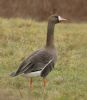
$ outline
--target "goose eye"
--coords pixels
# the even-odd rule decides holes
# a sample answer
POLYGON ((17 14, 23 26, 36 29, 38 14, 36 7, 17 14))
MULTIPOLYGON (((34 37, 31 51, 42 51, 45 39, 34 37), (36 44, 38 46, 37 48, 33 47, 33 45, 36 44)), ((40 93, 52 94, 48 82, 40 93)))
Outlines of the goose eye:
POLYGON ((56 16, 54 17, 58 19, 58 16, 56 16))

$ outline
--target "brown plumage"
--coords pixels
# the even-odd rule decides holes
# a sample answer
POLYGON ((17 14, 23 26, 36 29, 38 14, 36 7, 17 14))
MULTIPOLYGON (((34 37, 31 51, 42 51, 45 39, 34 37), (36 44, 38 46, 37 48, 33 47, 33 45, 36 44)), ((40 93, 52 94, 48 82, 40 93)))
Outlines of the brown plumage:
POLYGON ((37 51, 32 54, 26 59, 21 63, 17 71, 12 73, 11 76, 14 76, 12 77, 22 74, 24 74, 26 77, 28 73, 29 76, 29 77, 33 77, 34 76, 32 75, 33 74, 29 75, 30 73, 34 73, 35 72, 40 74, 36 75, 33 75, 36 76, 40 76, 44 78, 48 75, 48 74, 53 68, 55 64, 57 56, 56 53, 56 51, 54 43, 54 30, 55 24, 59 23, 60 21, 64 20, 66 19, 64 19, 59 16, 52 16, 49 18, 47 32, 47 37, 46 46, 44 48, 37 51))

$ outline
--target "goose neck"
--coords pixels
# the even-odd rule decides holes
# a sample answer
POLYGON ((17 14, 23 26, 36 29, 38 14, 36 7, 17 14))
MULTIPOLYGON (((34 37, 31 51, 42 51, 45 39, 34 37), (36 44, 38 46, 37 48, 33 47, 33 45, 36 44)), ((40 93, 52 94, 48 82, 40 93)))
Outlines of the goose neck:
POLYGON ((54 30, 55 24, 51 22, 48 22, 47 34, 47 38, 46 45, 48 47, 54 47, 54 30))

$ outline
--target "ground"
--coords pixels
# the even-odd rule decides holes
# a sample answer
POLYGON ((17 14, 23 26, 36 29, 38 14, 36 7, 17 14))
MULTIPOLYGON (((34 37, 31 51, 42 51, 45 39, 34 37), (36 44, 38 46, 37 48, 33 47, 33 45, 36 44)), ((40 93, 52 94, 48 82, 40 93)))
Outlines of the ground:
POLYGON ((26 20, 17 18, 15 19, 4 19, 0 18, 0 100, 86 100, 87 98, 87 24, 81 23, 78 24, 74 23, 68 23, 56 25, 55 30, 55 45, 57 49, 57 51, 58 59, 54 70, 48 75, 47 80, 48 81, 45 94, 43 94, 43 87, 42 78, 34 78, 33 81, 34 89, 32 93, 30 91, 29 84, 29 80, 24 78, 20 76, 15 78, 10 77, 9 74, 14 71, 18 68, 19 64, 30 54, 34 51, 44 47, 45 45, 47 26, 47 22, 37 22, 33 20, 26 20), (21 90, 22 95, 21 97, 20 92, 21 90))

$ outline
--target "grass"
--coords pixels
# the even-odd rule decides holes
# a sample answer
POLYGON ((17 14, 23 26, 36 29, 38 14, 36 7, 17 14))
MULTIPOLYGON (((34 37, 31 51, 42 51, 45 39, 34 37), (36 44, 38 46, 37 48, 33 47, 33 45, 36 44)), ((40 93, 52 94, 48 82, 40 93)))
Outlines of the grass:
POLYGON ((22 77, 11 78, 8 74, 17 69, 19 65, 23 60, 25 58, 34 51, 44 46, 45 45, 46 35, 47 22, 37 22, 33 20, 29 20, 19 19, 18 18, 14 19, 4 19, 0 18, 0 100, 86 100, 87 98, 87 24, 78 24, 72 23, 74 24, 68 24, 70 23, 56 25, 55 30, 55 43, 58 53, 58 60, 54 70, 48 75, 47 80, 48 80, 48 84, 46 88, 46 93, 47 94, 43 95, 42 78, 35 78, 33 79, 34 83, 34 89, 32 95, 29 88, 28 87, 28 80, 22 77), (19 88, 22 92, 23 96, 22 98, 19 93, 19 88))

